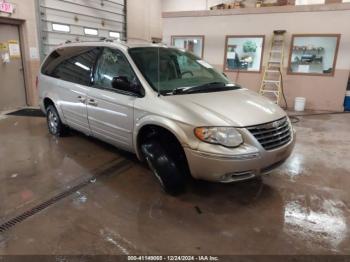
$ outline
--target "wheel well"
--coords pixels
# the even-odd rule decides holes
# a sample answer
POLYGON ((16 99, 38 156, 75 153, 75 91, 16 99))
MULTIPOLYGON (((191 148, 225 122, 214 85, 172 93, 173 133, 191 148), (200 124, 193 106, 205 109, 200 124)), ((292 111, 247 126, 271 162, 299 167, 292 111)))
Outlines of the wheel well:
POLYGON ((52 105, 55 106, 53 101, 49 98, 45 98, 44 100, 44 104, 45 110, 49 107, 48 106, 52 105))
POLYGON ((160 138, 167 138, 175 141, 180 144, 175 135, 174 136, 171 132, 164 128, 159 126, 153 125, 148 125, 143 127, 142 127, 138 134, 137 141, 138 146, 141 147, 142 144, 148 140, 155 137, 160 138))
MULTIPOLYGON (((148 125, 143 127, 142 127, 138 135, 137 140, 138 152, 142 152, 141 148, 142 144, 149 140, 153 138, 155 138, 163 143, 167 145, 167 147, 171 150, 178 150, 181 155, 183 156, 187 166, 187 159, 183 148, 181 144, 175 135, 167 129, 156 125, 148 125)), ((142 153, 141 156, 143 158, 142 153)))

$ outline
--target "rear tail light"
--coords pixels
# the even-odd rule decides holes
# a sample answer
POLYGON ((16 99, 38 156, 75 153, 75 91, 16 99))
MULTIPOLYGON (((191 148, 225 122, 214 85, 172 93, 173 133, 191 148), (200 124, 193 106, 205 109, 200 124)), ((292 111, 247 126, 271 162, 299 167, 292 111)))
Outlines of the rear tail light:
POLYGON ((37 75, 36 77, 36 89, 38 89, 39 81, 39 79, 37 75))

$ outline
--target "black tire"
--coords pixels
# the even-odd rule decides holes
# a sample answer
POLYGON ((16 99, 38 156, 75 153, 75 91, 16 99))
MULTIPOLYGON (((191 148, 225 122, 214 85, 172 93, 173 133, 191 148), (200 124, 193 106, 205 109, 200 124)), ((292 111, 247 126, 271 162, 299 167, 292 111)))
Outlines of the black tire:
POLYGON ((51 105, 47 107, 46 111, 47 123, 49 131, 52 135, 59 137, 61 137, 65 136, 69 132, 69 128, 63 124, 56 109, 53 105, 51 105))
POLYGON ((152 139, 144 143, 141 147, 143 154, 147 162, 149 167, 155 176, 159 181, 162 187, 165 192, 171 195, 177 195, 185 191, 186 177, 186 171, 183 166, 178 157, 179 153, 164 146, 158 141, 154 139, 152 139))

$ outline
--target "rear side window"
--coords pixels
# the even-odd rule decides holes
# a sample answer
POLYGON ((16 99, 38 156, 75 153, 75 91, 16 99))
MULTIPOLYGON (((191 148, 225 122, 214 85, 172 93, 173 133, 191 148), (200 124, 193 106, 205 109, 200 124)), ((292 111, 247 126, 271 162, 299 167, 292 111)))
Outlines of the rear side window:
POLYGON ((58 49, 51 53, 45 62, 42 68, 42 74, 74 83, 84 85, 90 85, 91 77, 91 73, 96 60, 102 48, 94 47, 79 47, 69 47, 58 49))

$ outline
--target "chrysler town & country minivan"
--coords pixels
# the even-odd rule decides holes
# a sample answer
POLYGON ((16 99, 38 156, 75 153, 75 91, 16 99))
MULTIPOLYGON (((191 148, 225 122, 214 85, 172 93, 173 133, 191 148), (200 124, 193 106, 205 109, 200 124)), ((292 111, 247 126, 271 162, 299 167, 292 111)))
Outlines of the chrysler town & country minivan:
POLYGON ((295 142, 295 132, 287 115, 280 107, 255 93, 232 83, 227 77, 205 61, 186 51, 161 45, 147 44, 114 43, 106 42, 73 43, 60 46, 53 50, 44 61, 38 79, 41 108, 46 115, 50 133, 56 136, 63 136, 71 128, 104 141, 124 150, 137 154, 138 158, 147 162, 150 168, 166 192, 175 193, 184 188, 187 176, 208 181, 227 183, 252 179, 268 173, 278 167, 291 155, 295 142))

